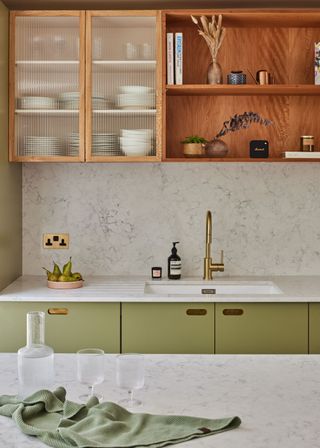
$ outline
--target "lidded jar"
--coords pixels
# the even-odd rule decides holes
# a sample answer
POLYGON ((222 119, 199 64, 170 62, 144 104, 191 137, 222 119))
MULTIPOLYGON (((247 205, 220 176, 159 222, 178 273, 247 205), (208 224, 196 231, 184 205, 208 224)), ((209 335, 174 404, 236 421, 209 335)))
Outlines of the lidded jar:
POLYGON ((18 369, 19 391, 19 397, 24 398, 30 395, 40 389, 48 389, 52 388, 54 381, 54 353, 53 349, 45 344, 45 313, 40 311, 27 312, 27 345, 18 350, 18 369))

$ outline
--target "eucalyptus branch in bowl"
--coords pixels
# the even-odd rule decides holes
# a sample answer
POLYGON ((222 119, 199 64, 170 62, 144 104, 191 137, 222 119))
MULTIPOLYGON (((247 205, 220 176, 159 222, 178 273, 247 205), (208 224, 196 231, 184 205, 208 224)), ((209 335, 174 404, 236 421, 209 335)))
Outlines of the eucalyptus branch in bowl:
POLYGON ((245 112, 242 114, 236 114, 228 120, 224 122, 221 129, 214 138, 205 145, 206 155, 214 157, 223 157, 227 154, 228 150, 226 143, 222 140, 220 138, 231 132, 235 132, 240 130, 249 128, 252 123, 254 123, 265 126, 268 126, 274 124, 271 120, 261 117, 258 113, 252 112, 245 112))

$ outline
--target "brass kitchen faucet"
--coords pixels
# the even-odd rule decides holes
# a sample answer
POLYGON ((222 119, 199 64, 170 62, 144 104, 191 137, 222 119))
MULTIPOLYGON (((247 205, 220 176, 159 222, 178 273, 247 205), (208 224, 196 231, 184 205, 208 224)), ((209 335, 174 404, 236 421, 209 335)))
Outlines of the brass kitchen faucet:
POLYGON ((212 272, 224 272, 223 251, 221 251, 221 259, 220 263, 213 263, 211 256, 212 231, 212 220, 211 212, 208 209, 206 217, 206 245, 204 263, 204 269, 203 280, 212 280, 212 272))

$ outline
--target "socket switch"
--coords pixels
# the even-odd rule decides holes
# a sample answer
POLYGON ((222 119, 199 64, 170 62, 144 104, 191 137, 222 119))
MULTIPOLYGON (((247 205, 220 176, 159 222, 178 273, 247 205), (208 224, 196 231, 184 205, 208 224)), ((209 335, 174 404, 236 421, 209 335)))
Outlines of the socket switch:
POLYGON ((43 235, 43 247, 46 249, 68 249, 69 247, 69 234, 67 233, 47 233, 43 235))

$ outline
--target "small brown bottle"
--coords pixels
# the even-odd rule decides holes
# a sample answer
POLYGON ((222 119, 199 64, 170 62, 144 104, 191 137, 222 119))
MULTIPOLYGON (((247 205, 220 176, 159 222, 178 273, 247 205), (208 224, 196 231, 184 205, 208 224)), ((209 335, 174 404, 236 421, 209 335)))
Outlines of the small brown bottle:
POLYGON ((180 243, 178 242, 173 242, 173 247, 171 251, 171 254, 168 258, 168 278, 171 279, 176 280, 181 278, 181 258, 177 255, 177 251, 176 244, 180 243))

